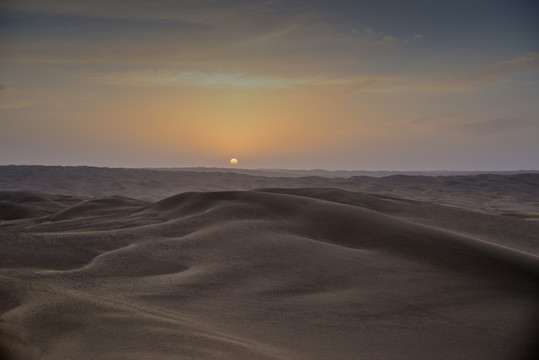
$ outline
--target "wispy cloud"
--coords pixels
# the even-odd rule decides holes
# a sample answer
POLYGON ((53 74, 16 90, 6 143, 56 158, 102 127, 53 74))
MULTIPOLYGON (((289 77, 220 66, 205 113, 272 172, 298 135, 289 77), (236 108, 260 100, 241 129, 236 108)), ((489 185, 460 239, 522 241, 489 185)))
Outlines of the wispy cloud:
POLYGON ((431 82, 433 89, 438 89, 444 92, 444 88, 448 91, 471 91, 493 86, 500 82, 518 74, 530 71, 539 71, 539 52, 532 52, 522 56, 507 60, 496 62, 474 70, 464 72, 461 74, 456 74, 431 82))
POLYGON ((509 66, 513 67, 517 66, 521 69, 526 66, 529 66, 539 68, 539 51, 534 52, 529 52, 522 56, 515 58, 507 60, 497 62, 490 65, 490 67, 497 68, 509 66))
POLYGON ((510 131, 526 127, 535 127, 539 126, 539 124, 528 121, 525 121, 519 118, 497 118, 495 119, 469 122, 465 123, 455 124, 455 126, 458 130, 469 133, 485 134, 498 133, 510 131))
POLYGON ((456 114, 448 114, 412 119, 405 121, 406 124, 415 127, 425 127, 439 131, 448 131, 476 135, 485 135, 496 134, 525 129, 535 129, 539 128, 539 123, 517 117, 498 118, 483 120, 466 119, 466 114, 456 114))
POLYGON ((15 89, 15 87, 13 85, 9 84, 0 83, 0 93, 12 93, 15 89))
POLYGON ((520 73, 539 70, 539 52, 532 52, 523 56, 512 59, 495 62, 486 65, 474 71, 469 70, 448 75, 426 78, 419 76, 379 75, 370 76, 366 75, 291 77, 258 75, 254 73, 240 72, 218 72, 193 70, 189 71, 184 71, 173 69, 141 70, 113 73, 105 73, 98 75, 88 75, 85 79, 98 82, 118 85, 139 86, 186 86, 239 89, 282 89, 296 87, 329 87, 345 89, 350 93, 362 91, 394 93, 403 92, 432 93, 446 93, 475 91, 495 85, 520 73))
POLYGON ((119 38, 114 34, 107 38, 93 39, 76 39, 66 38, 36 39, 29 41, 8 43, 0 60, 13 63, 35 63, 137 65, 150 65, 154 67, 181 67, 203 71, 217 71, 221 68, 239 72, 258 68, 268 72, 289 71, 319 73, 340 68, 346 65, 362 61, 361 50, 380 46, 390 48, 398 44, 398 39, 392 36, 386 36, 368 29, 359 30, 351 28, 346 31, 337 30, 315 18, 306 16, 298 18, 282 19, 263 27, 251 21, 238 24, 206 28, 195 32, 167 31, 156 30, 150 34, 142 34, 147 40, 141 41, 135 38, 119 38))
POLYGON ((460 114, 461 113, 445 113, 447 114, 442 114, 435 116, 421 117, 410 119, 405 120, 406 125, 413 125, 411 126, 438 123, 448 121, 452 121, 457 118, 460 114))
POLYGON ((221 2, 208 0, 139 2, 125 1, 65 1, 53 0, 45 1, 29 0, 12 2, 9 9, 19 15, 41 13, 41 16, 58 15, 58 21, 67 21, 67 26, 72 26, 72 16, 97 17, 89 21, 81 21, 74 32, 66 31, 58 32, 44 31, 25 38, 8 37, 1 58, 3 62, 18 63, 55 63, 89 65, 97 64, 150 66, 155 68, 177 67, 207 72, 261 72, 277 74, 281 71, 312 74, 334 72, 338 69, 365 61, 371 48, 391 48, 400 43, 397 37, 363 25, 358 21, 339 21, 326 15, 328 8, 313 4, 299 4, 292 7, 288 1, 271 0, 254 2, 243 0, 221 2), (97 20, 101 26, 98 30, 91 24, 97 20))
POLYGON ((17 101, 11 101, 7 103, 0 103, 0 110, 10 110, 27 108, 35 106, 33 102, 25 100, 21 100, 17 101))
POLYGON ((391 47, 396 45, 398 41, 395 37, 391 36, 383 36, 380 42, 381 45, 391 47))
MULTIPOLYGON (((237 12, 241 8, 248 9, 248 1, 232 1, 225 4, 214 1, 202 0, 196 1, 190 0, 182 1, 164 0, 152 2, 140 2, 134 3, 128 0, 118 0, 114 1, 100 0, 87 1, 83 0, 50 0, 46 1, 36 0, 26 0, 22 1, 15 1, 8 7, 13 11, 22 12, 26 11, 65 15, 65 14, 102 17, 157 20, 167 20, 214 23, 237 12)), ((259 9, 263 8, 263 4, 259 4, 259 9)))
POLYGON ((166 69, 159 70, 141 70, 107 74, 103 74, 98 76, 90 76, 89 80, 116 85, 143 86, 188 86, 222 88, 248 89, 257 88, 283 88, 305 84, 309 80, 301 79, 291 79, 272 77, 252 76, 241 73, 208 73, 196 71, 181 71, 166 69))
POLYGON ((405 92, 430 93, 452 93, 476 91, 498 85, 501 82, 507 81, 520 74, 539 71, 539 52, 531 52, 526 55, 511 59, 495 62, 478 67, 472 70, 466 70, 449 74, 427 77, 416 76, 414 77, 400 77, 398 81, 389 83, 384 86, 373 89, 371 91, 392 93, 405 92))
POLYGON ((243 73, 209 73, 194 71, 181 71, 166 69, 160 70, 142 70, 119 73, 104 74, 97 76, 88 76, 87 80, 115 85, 134 86, 175 86, 221 88, 226 89, 282 89, 302 87, 315 87, 322 88, 327 87, 340 88, 350 93, 359 91, 395 80, 395 77, 373 76, 329 77, 296 78, 255 76, 243 73))

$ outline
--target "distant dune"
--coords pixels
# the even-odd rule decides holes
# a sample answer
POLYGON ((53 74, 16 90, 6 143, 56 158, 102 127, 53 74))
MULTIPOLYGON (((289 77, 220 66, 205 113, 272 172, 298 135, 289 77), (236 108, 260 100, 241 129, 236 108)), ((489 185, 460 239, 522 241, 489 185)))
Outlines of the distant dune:
POLYGON ((445 359, 534 359, 537 352, 539 325, 539 222, 531 220, 537 201, 537 174, 432 177, 395 176, 378 179, 266 178, 237 174, 108 169, 38 168, 2 169, 0 199, 0 357, 4 359, 445 359), (506 192, 505 206, 527 216, 504 216, 469 210, 486 204, 487 195, 506 192), (458 206, 444 206, 413 195, 447 198, 458 206), (153 198, 158 193, 196 186, 202 191, 180 191, 158 200, 153 198), (220 187, 247 187, 251 190, 215 191, 220 187), (378 193, 360 192, 362 186, 378 189, 378 193), (17 182, 23 190, 11 191, 17 182), (290 180, 288 189, 280 186, 290 180))
POLYGON ((277 187, 282 188, 304 188, 309 187, 332 188, 405 198, 489 213, 511 216, 535 220, 539 219, 539 172, 439 176, 445 172, 420 173, 424 175, 406 175, 390 172, 375 172, 376 176, 386 173, 393 175, 382 177, 360 176, 340 177, 315 176, 312 174, 355 174, 363 172, 331 172, 319 170, 307 171, 288 171, 293 176, 285 175, 287 170, 273 170, 213 169, 200 168, 151 170, 147 169, 125 169, 85 167, 36 166, 0 166, 0 191, 30 190, 56 194, 91 197, 122 196, 150 201, 154 201, 180 193, 190 191, 206 191, 251 190, 257 188, 277 187), (300 174, 311 174, 308 176, 295 176, 300 174))
POLYGON ((245 169, 233 167, 224 168, 210 167, 185 167, 183 168, 146 168, 148 170, 183 171, 212 173, 219 172, 231 172, 255 176, 278 177, 307 177, 311 176, 333 178, 347 178, 355 176, 380 177, 385 177, 395 175, 422 176, 430 176, 479 175, 483 174, 510 175, 526 173, 539 173, 539 170, 500 171, 450 171, 446 170, 430 171, 377 171, 355 170, 332 170, 316 169, 308 170, 286 169, 245 169))

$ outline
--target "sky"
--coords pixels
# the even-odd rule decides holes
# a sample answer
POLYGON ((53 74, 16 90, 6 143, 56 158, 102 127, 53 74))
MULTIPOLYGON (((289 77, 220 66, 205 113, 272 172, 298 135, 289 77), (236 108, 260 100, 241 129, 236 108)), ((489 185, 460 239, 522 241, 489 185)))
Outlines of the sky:
POLYGON ((0 6, 0 164, 77 165, 120 167, 147 167, 230 166, 229 159, 238 158, 240 168, 263 168, 371 170, 506 170, 539 169, 539 6, 535 1, 507 0, 413 0, 224 1, 208 0, 177 1, 95 0, 3 0, 0 6))

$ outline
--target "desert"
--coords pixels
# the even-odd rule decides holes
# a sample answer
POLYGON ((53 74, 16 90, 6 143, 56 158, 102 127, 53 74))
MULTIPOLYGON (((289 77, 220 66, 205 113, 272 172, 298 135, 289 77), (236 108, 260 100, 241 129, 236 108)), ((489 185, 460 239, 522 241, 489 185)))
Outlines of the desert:
POLYGON ((537 204, 539 174, 428 176, 400 175, 396 178, 288 177, 255 176, 222 171, 162 170, 9 166, 0 168, 0 211, 1 355, 7 359, 456 359, 532 359, 536 355, 539 302, 537 283, 539 274, 537 204), (492 194, 498 188, 512 189, 494 207, 492 194))

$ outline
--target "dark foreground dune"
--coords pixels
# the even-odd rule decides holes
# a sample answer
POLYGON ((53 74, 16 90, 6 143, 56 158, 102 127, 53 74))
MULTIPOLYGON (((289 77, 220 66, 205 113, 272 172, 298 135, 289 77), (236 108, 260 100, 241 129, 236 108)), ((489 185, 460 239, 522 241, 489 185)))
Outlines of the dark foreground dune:
POLYGON ((441 359, 533 359, 536 354, 539 317, 539 295, 537 288, 539 273, 539 222, 474 212, 398 198, 324 188, 304 188, 222 192, 187 192, 155 202, 118 197, 94 198, 26 192, 2 193, 4 221, 0 222, 0 267, 1 359, 441 359))

